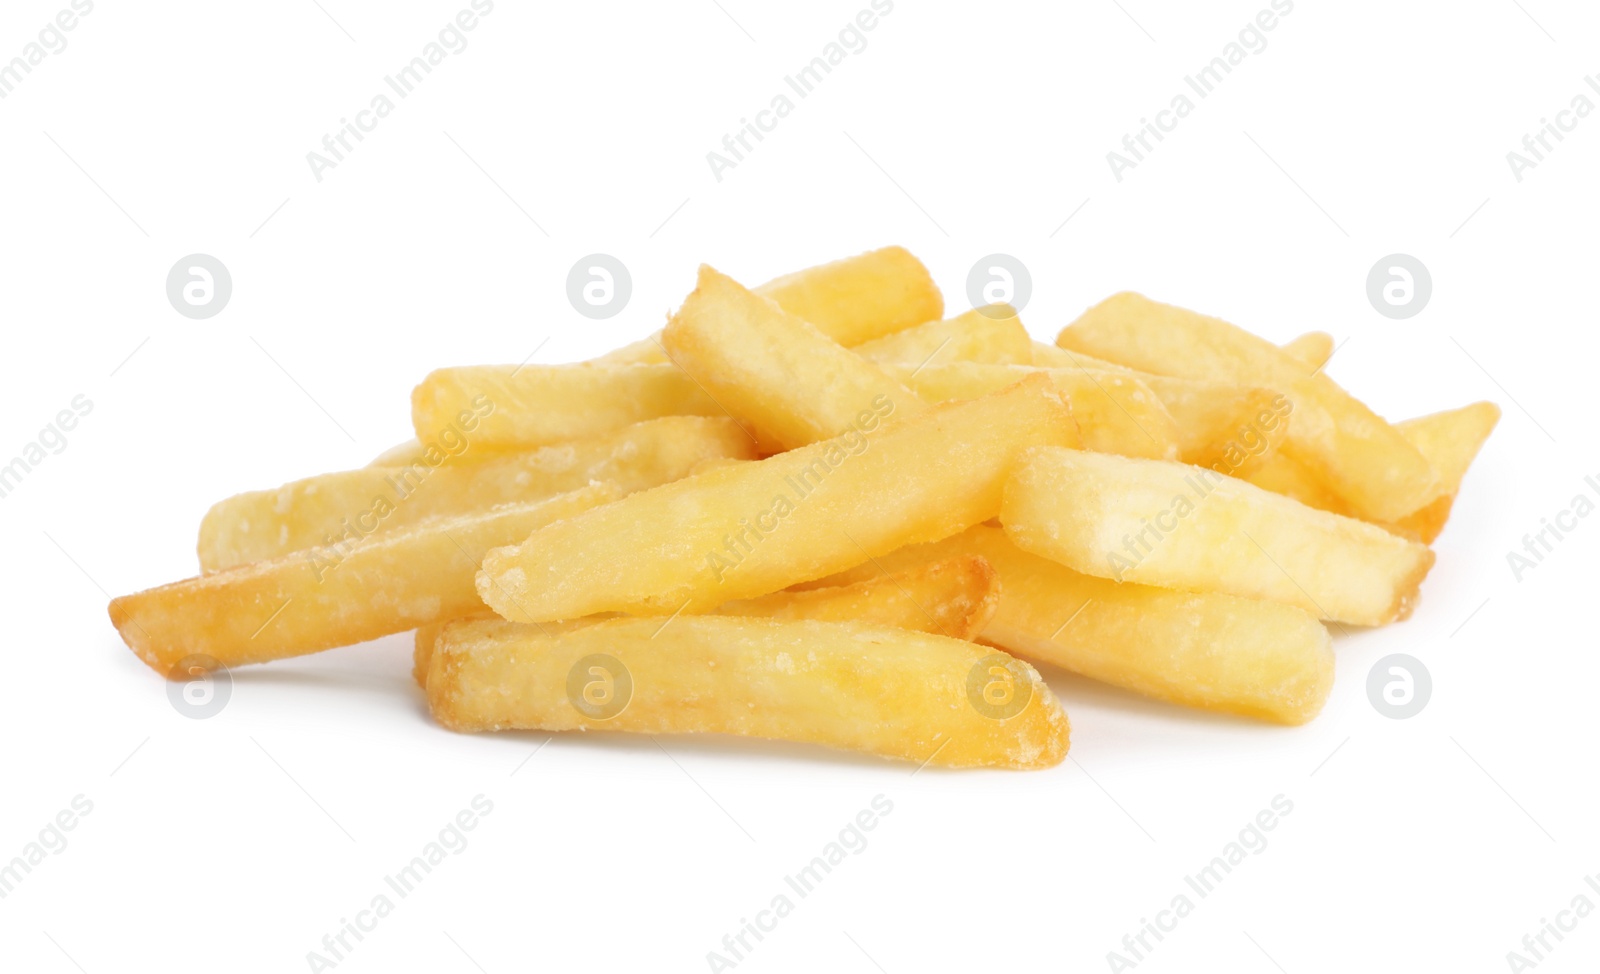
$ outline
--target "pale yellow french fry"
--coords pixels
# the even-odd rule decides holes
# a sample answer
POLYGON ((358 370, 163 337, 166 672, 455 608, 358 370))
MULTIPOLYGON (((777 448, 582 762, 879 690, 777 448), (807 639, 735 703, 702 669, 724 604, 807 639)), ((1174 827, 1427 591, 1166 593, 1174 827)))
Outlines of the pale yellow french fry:
POLYGON ((1130 373, 1135 371, 1125 366, 1084 354, 1037 341, 1032 341, 1032 364, 1038 367, 1057 369, 1073 369, 1081 371, 1130 373))
POLYGON ((1288 397, 1272 390, 1149 375, 1146 380, 1174 420, 1181 461, 1207 467, 1228 475, 1244 478, 1269 457, 1274 456, 1290 432, 1293 406, 1288 397))
MULTIPOLYGON (((1218 470, 1237 476, 1249 471, 1261 460, 1274 454, 1288 432, 1288 420, 1276 421, 1269 414, 1285 414, 1289 408, 1276 391, 1142 372, 1076 351, 1034 342, 1034 365, 1092 373, 1114 372, 1134 377, 1155 393, 1174 425, 1179 460, 1207 466, 1219 465, 1218 470)), ((1140 454, 1089 447, 1132 456, 1140 454)), ((1087 423, 1083 423, 1087 442, 1087 423)))
POLYGON ((1142 457, 1178 459, 1176 424, 1150 387, 1132 373, 1104 373, 1063 369, 1039 369, 1035 367, 957 362, 944 365, 884 365, 885 370, 911 388, 923 401, 936 402, 976 398, 1008 387, 1034 371, 1043 371, 1058 391, 1067 397, 1081 432, 1085 449, 1142 457))
POLYGON ((913 630, 970 641, 991 620, 1001 595, 994 569, 981 557, 959 555, 889 573, 882 572, 852 584, 801 592, 781 591, 751 599, 725 603, 716 609, 714 614, 796 620, 851 621, 913 630))
POLYGON ((205 656, 227 667, 295 656, 360 642, 473 613, 482 606, 472 579, 485 550, 520 540, 536 529, 622 496, 614 485, 597 484, 541 502, 506 506, 482 513, 428 521, 351 544, 331 566, 294 553, 116 598, 109 605, 111 620, 134 653, 161 674, 176 677, 174 667, 190 656, 205 656))
POLYGON ((1243 474, 1241 478, 1261 488, 1293 499, 1309 507, 1346 516, 1352 516, 1348 505, 1302 464, 1279 451, 1266 457, 1261 462, 1243 474))
POLYGON ((716 402, 682 370, 671 364, 644 364, 614 367, 583 365, 534 366, 473 366, 442 369, 430 373, 412 393, 412 421, 420 436, 476 408, 481 412, 473 441, 494 447, 532 447, 597 435, 640 421, 671 415, 726 416, 716 402))
POLYGON ((962 555, 982 557, 999 576, 1000 598, 993 618, 979 633, 981 640, 1031 660, 1055 664, 1080 675, 1172 703, 1288 724, 1306 723, 1322 709, 1333 683, 1334 661, 1329 634, 1313 615, 1293 606, 1215 593, 1190 593, 1093 577, 1020 549, 998 528, 980 525, 941 541, 901 549, 834 577, 847 580, 906 570, 930 560, 962 555))
MULTIPOLYGON (((958 554, 950 558, 920 564, 892 573, 881 572, 855 583, 803 592, 782 591, 753 599, 724 603, 713 615, 759 617, 791 621, 804 619, 858 623, 899 628, 966 640, 972 639, 991 619, 1001 596, 995 571, 982 557, 958 554)), ((418 628, 415 636, 413 677, 423 687, 434 645, 446 622, 418 628)), ((534 628, 545 636, 600 621, 611 616, 592 616, 566 622, 544 623, 534 628)), ((468 618, 493 618, 493 614, 486 611, 468 618)))
POLYGON ((1332 356, 1337 347, 1333 336, 1325 332, 1313 331, 1301 335, 1282 346, 1283 350, 1298 361, 1315 369, 1322 369, 1332 356))
POLYGON ((546 638, 536 628, 491 621, 459 623, 446 628, 437 641, 426 682, 430 711, 449 730, 611 730, 644 734, 717 733, 810 743, 947 767, 1045 768, 1063 761, 1068 747, 1069 724, 1047 685, 1030 666, 995 650, 940 636, 855 623, 683 616, 663 627, 658 619, 614 619, 546 638))
POLYGON ((707 611, 724 602, 761 595, 825 575, 902 546, 943 537, 997 515, 1004 483, 1016 456, 1027 447, 1042 444, 1076 445, 1079 439, 1067 404, 1043 376, 1030 376, 1010 389, 982 399, 933 407, 921 415, 741 465, 713 470, 638 494, 536 531, 522 544, 487 555, 479 585, 487 604, 510 619, 525 611, 534 620, 571 619, 607 610, 642 614, 707 611))
POLYGON ((1362 625, 1380 625, 1408 615, 1435 556, 1428 548, 1365 522, 1320 511, 1244 482, 1199 467, 1058 448, 1033 449, 1017 464, 1006 491, 1000 520, 1017 546, 1089 575, 1188 591, 1211 591, 1292 604, 1329 620, 1362 625))
MULTIPOLYGON (((1396 428, 1412 442, 1434 467, 1446 492, 1418 511, 1395 522, 1374 522, 1392 532, 1430 545, 1443 530, 1468 467, 1499 420, 1499 407, 1487 401, 1397 423, 1396 428)), ((1306 505, 1339 514, 1350 514, 1349 507, 1300 464, 1279 453, 1244 478, 1260 487, 1291 497, 1306 505)))
POLYGON ((1428 461, 1394 428, 1319 372, 1313 374, 1306 365, 1274 345, 1219 319, 1156 302, 1134 293, 1113 296, 1087 311, 1057 337, 1060 346, 1117 361, 1140 370, 1200 379, 1222 380, 1275 389, 1288 395, 1293 405, 1293 419, 1283 449, 1325 482, 1361 516, 1377 521, 1394 521, 1417 510, 1441 494, 1438 479, 1428 461))
POLYGON ((662 345, 673 362, 749 428, 765 434, 788 449, 875 425, 892 412, 897 418, 913 415, 925 408, 915 395, 877 366, 846 349, 807 322, 788 313, 711 268, 702 265, 696 287, 662 332, 662 345))
POLYGON ((874 362, 908 364, 913 366, 957 362, 1032 365, 1032 340, 1014 309, 1007 305, 998 304, 975 309, 948 320, 929 321, 862 344, 853 348, 857 354, 874 362))
MULTIPOLYGON (((925 266, 904 248, 892 246, 785 275, 752 290, 774 302, 786 312, 807 321, 841 345, 854 346, 910 326, 937 319, 943 312, 943 299, 925 266)), ((643 339, 593 360, 593 364, 610 365, 668 362, 656 340, 643 339)))
POLYGON ((1468 406, 1399 422, 1396 426, 1419 450, 1435 468, 1446 491, 1440 497, 1418 511, 1385 527, 1430 545, 1442 531, 1466 473, 1484 443, 1497 424, 1501 414, 1499 407, 1491 402, 1478 402, 1468 406))
POLYGON ((240 494, 214 505, 202 521, 198 547, 201 569, 208 572, 298 551, 308 551, 314 559, 336 558, 338 550, 364 537, 417 523, 430 517, 462 515, 503 504, 539 500, 604 480, 628 493, 686 477, 705 459, 755 459, 757 454, 749 437, 731 419, 715 417, 675 416, 646 421, 592 437, 519 452, 495 452, 471 463, 472 448, 464 442, 459 455, 433 454, 404 466, 371 467, 316 476, 273 489, 240 494))
POLYGON ((788 312, 810 323, 840 344, 849 347, 943 316, 944 300, 926 267, 903 247, 890 246, 858 256, 814 267, 769 281, 755 290, 788 312))

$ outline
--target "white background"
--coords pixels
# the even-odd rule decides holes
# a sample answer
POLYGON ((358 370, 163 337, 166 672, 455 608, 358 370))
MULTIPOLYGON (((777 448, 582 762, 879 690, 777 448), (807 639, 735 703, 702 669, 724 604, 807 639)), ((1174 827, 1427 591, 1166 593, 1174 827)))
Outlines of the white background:
MULTIPOLYGON (((1137 967, 1141 972, 1500 971, 1528 932, 1569 904, 1600 866, 1593 745, 1599 672, 1592 619, 1600 518, 1589 518, 1519 583, 1505 557, 1600 475, 1594 424, 1597 116, 1588 118, 1518 183, 1505 156, 1600 73, 1600 12, 1574 1, 1298 2, 1254 53, 1121 183, 1104 157, 1265 7, 1267 2, 898 3, 849 59, 719 183, 704 158, 866 6, 866 0, 528 4, 506 0, 321 183, 305 158, 468 2, 100 3, 0 104, 0 323, 4 330, 0 460, 15 456, 80 392, 94 410, 0 505, 6 663, 0 707, 0 860, 10 859, 80 793, 94 809, 0 905, 0 965, 13 971, 294 971, 479 793, 494 803, 471 838, 340 963, 338 971, 708 970, 707 956, 880 793, 894 812, 737 967, 742 971, 1108 970, 1111 952, 1279 794, 1293 813, 1137 967), (1467 482, 1415 617, 1337 641, 1339 680, 1324 714, 1292 730, 1177 709, 1049 671, 1074 724, 1071 760, 1041 773, 942 772, 754 741, 569 738, 539 735, 453 736, 432 725, 409 675, 409 636, 235 673, 232 702, 212 720, 186 719, 106 622, 107 598, 192 574, 198 519, 217 498, 363 462, 408 432, 408 391, 430 368, 459 363, 577 360, 648 333, 689 289, 702 260, 747 282, 894 242, 926 260, 957 312, 972 262, 997 250, 1024 260, 1035 283, 1023 320, 1046 340, 1088 304, 1124 287, 1223 316, 1279 341, 1320 328, 1345 341, 1329 371, 1383 414, 1397 419, 1490 397, 1506 414, 1467 482), (1406 322, 1379 317, 1364 295, 1368 268, 1392 252, 1417 255, 1433 272, 1432 303, 1406 322), (597 250, 627 262, 635 292, 621 316, 594 323, 566 304, 567 269, 597 250), (194 252, 216 255, 233 273, 232 303, 205 322, 179 317, 163 293, 169 267, 194 252), (1367 702, 1367 671, 1395 651, 1419 656, 1433 673, 1433 700, 1417 718, 1390 721, 1367 702)), ((0 13, 0 60, 17 56, 66 1, 11 0, 0 13)), ((1600 956, 1600 912, 1581 921, 1538 970, 1591 971, 1600 956)))

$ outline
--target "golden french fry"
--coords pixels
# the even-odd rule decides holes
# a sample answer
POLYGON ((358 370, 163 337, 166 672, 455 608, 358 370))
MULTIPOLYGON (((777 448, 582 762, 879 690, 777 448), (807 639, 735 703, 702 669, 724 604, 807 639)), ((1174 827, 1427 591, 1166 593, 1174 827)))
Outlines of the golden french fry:
POLYGON ((715 609, 715 614, 793 620, 851 621, 913 630, 970 641, 991 620, 1001 595, 994 569, 979 556, 957 556, 863 579, 852 584, 800 592, 780 591, 756 598, 726 603, 715 609))
POLYGON ((749 437, 728 418, 677 416, 650 420, 587 438, 519 452, 497 452, 471 463, 472 448, 463 440, 459 454, 430 452, 410 465, 373 467, 316 476, 273 489, 236 495, 213 506, 202 521, 198 547, 202 571, 208 572, 298 551, 310 551, 313 558, 331 559, 339 549, 373 534, 415 524, 427 518, 465 514, 503 504, 539 500, 598 481, 613 483, 627 493, 686 477, 705 459, 754 459, 757 454, 749 437))
MULTIPOLYGON (((894 573, 884 573, 850 584, 804 592, 781 591, 757 598, 726 603, 716 609, 715 615, 846 622, 892 627, 969 640, 990 621, 1001 596, 994 570, 980 557, 959 555, 946 559, 919 564, 894 573)), ((424 687, 430 658, 439 633, 449 622, 420 627, 415 636, 413 677, 424 687)), ((591 616, 576 620, 530 626, 545 636, 601 621, 612 616, 591 616)), ((467 618, 496 618, 486 611, 467 618)))
POLYGON ((151 667, 170 677, 180 660, 204 655, 228 667, 300 655, 355 643, 470 614, 483 605, 474 590, 473 575, 485 550, 519 540, 538 528, 622 496, 613 485, 596 484, 551 499, 452 518, 436 519, 359 541, 340 551, 332 564, 315 562, 301 551, 113 599, 108 610, 126 645, 151 667))
POLYGON ((1043 371, 1058 391, 1067 397, 1082 434, 1084 449, 1159 459, 1178 459, 1175 422, 1148 385, 1131 373, 1111 373, 962 362, 939 365, 884 365, 885 370, 911 388, 923 401, 936 402, 976 398, 1006 388, 1032 372, 1043 371))
POLYGON ((1323 368, 1332 356, 1337 347, 1333 336, 1325 332, 1313 331, 1301 335, 1282 346, 1283 351, 1298 361, 1316 370, 1323 368))
POLYGON ((614 619, 546 638, 535 628, 494 621, 457 623, 446 628, 436 642, 427 679, 428 705, 437 722, 452 730, 612 730, 644 734, 717 733, 811 743, 948 767, 1045 768, 1063 761, 1068 747, 1069 724, 1050 690, 1033 668, 998 651, 941 636, 855 623, 684 616, 663 627, 658 619, 614 619))
POLYGON ((1000 598, 992 620, 979 632, 981 640, 1031 660, 1058 665, 1072 672, 1164 701, 1288 724, 1304 724, 1319 713, 1333 685, 1334 661, 1329 633, 1311 614, 1292 606, 1216 593, 1189 593, 1093 577, 1017 548, 1001 529, 980 525, 941 541, 905 548, 835 577, 847 580, 961 555, 982 557, 1000 577, 1000 598))
POLYGON ((1294 416, 1283 449, 1326 483, 1359 514, 1374 521, 1396 521, 1433 500, 1440 492, 1439 480, 1425 458, 1397 430, 1332 382, 1325 373, 1315 372, 1279 348, 1224 321, 1156 302, 1136 294, 1123 292, 1090 309, 1058 335, 1057 345, 1110 359, 1141 370, 1184 377, 1228 381, 1280 390, 1291 399, 1294 416))
POLYGON ((853 350, 859 355, 874 362, 908 364, 914 366, 933 363, 972 362, 1025 365, 1032 365, 1032 340, 1014 309, 1003 303, 972 310, 948 320, 929 321, 856 346, 853 350))
POLYGON ((536 531, 522 544, 488 554, 478 586, 488 605, 505 616, 524 611, 533 619, 571 619, 607 610, 641 614, 707 611, 724 602, 761 595, 828 574, 904 545, 943 537, 993 517, 1014 458, 1027 447, 1042 444, 1076 445, 1077 433, 1067 405, 1044 376, 1030 376, 1010 389, 975 401, 934 406, 925 413, 752 462, 716 470, 647 491, 536 531))
POLYGON ((892 410, 899 416, 913 415, 925 408, 915 395, 872 363, 847 350, 802 319, 789 314, 710 267, 701 266, 697 286, 662 332, 662 344, 672 361, 749 428, 764 433, 788 449, 841 435, 892 410))
MULTIPOLYGON (((786 312, 807 321, 840 344, 850 347, 941 316, 944 301, 925 266, 904 248, 893 246, 785 275, 752 290, 775 303, 786 312)), ((606 365, 668 362, 656 340, 643 339, 593 360, 593 364, 606 365)))
POLYGON ((1189 591, 1212 591, 1296 605, 1325 619, 1361 625, 1380 625, 1408 615, 1434 558, 1431 550, 1368 523, 1316 510, 1242 481, 1198 467, 1057 448, 1030 450, 1017 465, 1006 489, 1001 519, 1007 533, 1018 546, 1087 574, 1189 591))
POLYGON ((1465 474, 1500 418, 1501 410, 1492 402, 1478 402, 1468 406, 1399 422, 1396 426, 1418 449, 1438 473, 1445 492, 1430 504, 1396 522, 1384 526, 1396 532, 1431 544, 1442 532, 1465 474))
POLYGON ((618 618, 615 614, 603 614, 579 619, 530 624, 507 622, 480 604, 477 610, 457 618, 438 621, 417 627, 414 634, 413 657, 413 678, 417 685, 425 690, 432 656, 441 634, 451 625, 468 622, 494 621, 506 626, 508 630, 526 627, 541 637, 549 638, 609 619, 618 618))
POLYGON ((439 637, 445 628, 455 622, 491 620, 499 618, 492 613, 473 613, 458 620, 452 620, 419 626, 414 633, 413 666, 413 677, 418 686, 425 689, 427 684, 427 675, 433 653, 439 637))

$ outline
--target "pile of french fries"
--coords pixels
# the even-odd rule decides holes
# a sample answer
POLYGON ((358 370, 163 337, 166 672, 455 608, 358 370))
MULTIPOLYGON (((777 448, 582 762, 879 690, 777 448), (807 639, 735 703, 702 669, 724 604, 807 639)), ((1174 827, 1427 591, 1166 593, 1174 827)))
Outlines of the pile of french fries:
POLYGON ((797 272, 751 290, 709 267, 660 333, 585 364, 446 368, 428 375, 412 396, 413 439, 363 467, 235 496, 213 506, 200 525, 200 576, 113 600, 109 614, 126 644, 168 678, 307 654, 415 630, 415 676, 438 723, 451 730, 612 730, 645 734, 710 732, 809 742, 946 767, 1044 768, 1064 760, 1070 729, 1060 704, 1030 662, 1043 662, 1162 701, 1292 725, 1313 719, 1329 696, 1335 664, 1327 626, 1381 626, 1409 615, 1465 472, 1500 416, 1489 402, 1390 425, 1335 384, 1323 369, 1334 343, 1318 332, 1279 347, 1218 319, 1121 293, 1088 310, 1048 345, 1033 340, 1013 309, 998 304, 950 317, 927 268, 897 246, 797 272))

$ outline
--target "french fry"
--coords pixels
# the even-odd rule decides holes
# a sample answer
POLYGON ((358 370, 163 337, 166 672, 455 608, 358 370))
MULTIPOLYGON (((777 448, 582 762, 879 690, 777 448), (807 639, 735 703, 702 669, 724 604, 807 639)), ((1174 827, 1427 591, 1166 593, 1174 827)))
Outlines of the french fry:
POLYGON ((942 365, 884 365, 885 370, 911 388, 923 401, 936 402, 976 398, 1006 388, 1032 372, 1043 370, 1057 390, 1067 397, 1082 434, 1085 449, 1131 456, 1165 459, 1178 459, 1176 424, 1148 385, 1131 373, 1106 373, 1061 369, 1040 370, 1030 366, 989 365, 971 362, 958 362, 942 365))
POLYGON ((1439 480, 1425 458, 1394 428, 1319 372, 1315 373, 1280 348, 1221 320, 1152 301, 1140 295, 1126 293, 1113 296, 1090 309, 1058 335, 1059 346, 1114 360, 1137 369, 1183 377, 1230 381, 1279 390, 1290 397, 1294 415, 1283 449, 1321 479, 1363 517, 1376 521, 1394 521, 1419 509, 1441 494, 1439 480))
POLYGON ((496 620, 500 618, 489 611, 467 615, 459 619, 432 623, 420 626, 414 631, 413 666, 413 678, 419 687, 426 689, 428 672, 432 656, 439 637, 448 626, 456 623, 472 621, 496 620))
POLYGON ((1014 309, 1007 305, 998 304, 972 310, 948 320, 929 321, 856 346, 854 351, 863 358, 880 363, 900 363, 915 366, 935 363, 968 362, 1032 365, 1032 340, 1014 309))
POLYGON ((991 620, 1002 593, 993 568, 981 557, 959 555, 864 579, 852 584, 802 592, 780 591, 756 598, 726 603, 716 609, 714 614, 791 620, 852 621, 912 630, 969 641, 991 620))
MULTIPOLYGON (((1494 403, 1480 402, 1467 406, 1397 423, 1395 427, 1413 443, 1436 470, 1445 493, 1421 509, 1395 522, 1377 522, 1380 526, 1403 537, 1431 544, 1443 530, 1467 469, 1497 423, 1501 412, 1494 403)), ((1347 505, 1297 462, 1280 453, 1244 478, 1260 487, 1291 497, 1310 507, 1339 514, 1351 514, 1347 505)))
POLYGON ((711 268, 702 265, 697 285, 662 332, 662 345, 673 362, 749 428, 762 432, 788 449, 837 436, 887 408, 902 416, 913 415, 925 408, 915 395, 872 363, 847 350, 802 319, 793 316, 711 268))
POLYGON ((857 431, 761 460, 719 469, 647 491, 535 531, 523 544, 489 553, 478 585, 489 606, 510 619, 525 611, 534 620, 568 619, 605 611, 651 614, 708 611, 724 602, 761 595, 825 575, 902 546, 943 537, 995 516, 1013 459, 1024 449, 1038 444, 1076 445, 1079 439, 1067 405, 1044 376, 1030 376, 1010 389, 975 401, 934 406, 922 415, 857 431))
POLYGON ((1242 474, 1241 478, 1261 488, 1293 499, 1309 507, 1345 516, 1353 516, 1347 504, 1304 466, 1281 451, 1267 457, 1252 469, 1242 474))
POLYGON ((725 411, 682 370, 669 363, 605 367, 589 365, 525 366, 472 366, 434 370, 412 392, 412 417, 420 438, 433 429, 445 428, 459 417, 475 413, 478 417, 473 442, 497 449, 534 447, 606 433, 639 421, 673 415, 726 416, 725 411))
MULTIPOLYGON (((713 614, 789 620, 852 622, 905 629, 970 641, 991 619, 1001 596, 995 572, 982 557, 957 555, 946 559, 915 565, 894 573, 880 573, 851 584, 803 592, 783 591, 719 606, 713 614)), ((420 627, 415 634, 413 675, 420 686, 425 686, 429 659, 440 632, 449 622, 420 627)), ((545 636, 605 620, 608 616, 592 616, 583 619, 532 626, 545 636)), ((495 618, 487 610, 467 618, 495 618)))
POLYGON ((1445 492, 1440 497, 1418 511, 1386 526, 1392 531, 1430 544, 1438 537, 1447 521, 1464 476, 1484 443, 1497 424, 1501 414, 1499 407, 1489 402, 1478 402, 1468 406, 1399 422, 1396 426, 1418 449, 1438 473, 1445 492))
POLYGON ((1370 524, 1310 508, 1247 483, 1197 467, 1064 449, 1031 449, 1017 465, 1006 489, 1001 519, 1007 533, 1018 546, 1086 574, 1188 591, 1212 591, 1294 605, 1332 621, 1378 626, 1409 614, 1420 584, 1435 559, 1430 549, 1370 524))
POLYGON ((1112 362, 1038 341, 1032 341, 1032 364, 1038 367, 1057 369, 1072 369, 1082 371, 1132 373, 1132 369, 1112 362))
POLYGON ((435 647, 426 684, 430 711, 449 730, 610 730, 646 734, 715 733, 804 742, 947 767, 1045 768, 1063 761, 1068 747, 1069 724, 1050 690, 1031 666, 993 650, 945 637, 855 623, 684 616, 663 627, 658 619, 613 619, 547 638, 532 627, 493 621, 460 623, 445 628, 435 647))
MULTIPOLYGON (((1260 459, 1274 454, 1288 430, 1287 421, 1264 428, 1260 420, 1264 408, 1281 412, 1276 391, 1142 372, 1076 351, 1034 341, 1034 365, 1058 370, 1065 369, 1095 374, 1114 372, 1136 378, 1154 393, 1174 424, 1179 460, 1211 467, 1220 461, 1237 466, 1239 472, 1251 469, 1260 459)), ((1134 455, 1120 450, 1101 450, 1134 455)), ((1081 422, 1088 437, 1087 422, 1081 422)))
POLYGON ((992 620, 978 633, 981 640, 1029 660, 1054 664, 1080 675, 1172 703, 1293 725, 1307 722, 1319 713, 1333 685, 1334 661, 1329 634, 1313 615, 1293 606, 1215 593, 1188 593, 1089 576, 1020 549, 998 528, 980 525, 941 541, 904 548, 834 577, 840 581, 877 575, 959 555, 982 557, 999 576, 1000 598, 992 620))
POLYGON ((755 290, 794 316, 805 320, 842 345, 852 347, 911 326, 940 318, 944 310, 943 298, 926 267, 903 247, 890 246, 855 257, 814 267, 769 281, 755 290))
POLYGON ((1283 350, 1293 358, 1315 370, 1323 368, 1332 356, 1337 347, 1333 336, 1325 332, 1313 331, 1301 335, 1282 346, 1283 350))
MULTIPOLYGON (((938 319, 943 312, 943 299, 925 266, 904 248, 892 246, 785 275, 752 290, 775 303, 786 312, 807 321, 841 345, 854 346, 923 322, 938 319)), ((593 360, 591 364, 612 365, 668 362, 655 339, 643 339, 593 360)))
POLYGON ((297 552, 113 599, 109 608, 112 623, 135 654, 163 675, 174 676, 173 668, 188 656, 205 655, 228 667, 290 657, 356 643, 469 614, 482 608, 472 580, 484 550, 518 541, 536 529, 622 496, 617 487, 599 483, 545 501, 507 506, 482 513, 432 520, 353 543, 329 564, 297 552))
POLYGON ((458 455, 432 451, 410 465, 371 467, 311 477, 274 489, 239 494, 213 506, 202 521, 198 546, 201 570, 207 572, 323 546, 332 550, 372 534, 411 525, 432 517, 461 515, 507 503, 540 500, 598 481, 613 483, 627 493, 688 476, 702 460, 723 458, 756 459, 752 440, 729 418, 678 416, 650 420, 589 438, 513 453, 496 452, 472 463, 469 443, 461 441, 458 455))
POLYGON ((504 625, 508 630, 526 627, 541 637, 550 638, 609 619, 618 618, 615 614, 603 614, 579 619, 530 624, 507 622, 480 604, 475 611, 457 618, 439 621, 417 627, 414 633, 412 677, 419 687, 425 690, 432 656, 441 634, 450 626, 470 622, 494 621, 504 625))
POLYGON ((1149 375, 1144 381, 1161 400, 1173 420, 1181 461, 1207 467, 1228 475, 1242 478, 1275 453, 1289 434, 1292 421, 1292 406, 1287 397, 1273 390, 1149 375))

